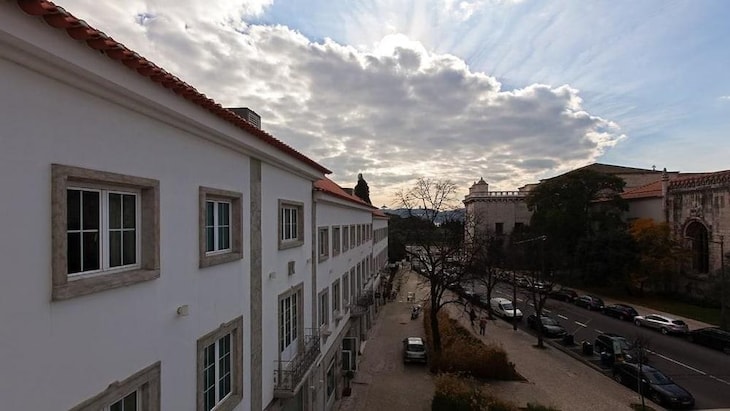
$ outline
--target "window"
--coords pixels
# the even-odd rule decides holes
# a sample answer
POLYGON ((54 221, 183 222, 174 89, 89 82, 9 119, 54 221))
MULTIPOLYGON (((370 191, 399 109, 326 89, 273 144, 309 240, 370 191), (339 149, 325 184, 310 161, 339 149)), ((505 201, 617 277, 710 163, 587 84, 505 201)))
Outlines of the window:
POLYGON ((503 235, 504 233, 504 223, 500 222, 496 223, 495 224, 495 231, 496 235, 503 235))
POLYGON ((279 249, 284 249, 299 246, 303 244, 303 229, 304 225, 303 216, 303 203, 279 200, 279 249))
POLYGON ((351 225, 350 228, 350 248, 353 249, 356 247, 356 236, 357 232, 356 227, 355 225, 351 225))
POLYGON ((332 229, 332 250, 333 256, 339 255, 341 247, 341 240, 340 227, 338 226, 333 226, 332 229))
POLYGON ((343 303, 343 308, 348 308, 347 305, 351 304, 349 289, 350 291, 349 280, 349 274, 345 273, 342 278, 343 303))
POLYGON ((205 187, 199 187, 199 267, 206 267, 238 260, 243 257, 242 248, 242 193, 205 187))
POLYGON ((338 311, 339 313, 340 307, 340 279, 338 278, 333 282, 332 287, 332 308, 333 312, 338 311))
POLYGON ((329 364, 327 371, 326 378, 326 390, 327 400, 331 399, 333 395, 335 390, 335 386, 334 359, 332 359, 329 364))
POLYGON ((161 364, 158 362, 136 373, 123 381, 111 383, 105 391, 90 399, 72 408, 71 411, 95 411, 99 410, 110 411, 161 411, 160 394, 160 378, 161 364))
POLYGON ((319 295, 318 313, 319 315, 319 325, 322 330, 328 328, 329 322, 329 294, 328 290, 323 290, 319 295))
POLYGON ((350 269, 350 294, 351 304, 354 304, 356 300, 358 295, 358 291, 356 287, 356 280, 355 269, 354 267, 350 269))
POLYGON ((343 230, 342 241, 343 252, 348 250, 349 248, 349 226, 343 226, 342 229, 343 230))
POLYGON ((287 361, 294 357, 297 353, 299 332, 300 328, 300 314, 302 285, 299 285, 293 290, 279 297, 279 349, 281 356, 281 360, 287 361))
POLYGON ((318 229, 318 249, 319 261, 322 261, 328 258, 329 254, 329 228, 323 227, 318 229))
POLYGON ((62 300, 158 278, 160 274, 159 265, 159 182, 155 180, 55 164, 52 167, 52 280, 52 300, 62 300))
POLYGON ((242 337, 243 321, 242 317, 238 317, 204 336, 197 341, 197 411, 224 410, 232 410, 242 400, 243 382, 242 363, 242 337))

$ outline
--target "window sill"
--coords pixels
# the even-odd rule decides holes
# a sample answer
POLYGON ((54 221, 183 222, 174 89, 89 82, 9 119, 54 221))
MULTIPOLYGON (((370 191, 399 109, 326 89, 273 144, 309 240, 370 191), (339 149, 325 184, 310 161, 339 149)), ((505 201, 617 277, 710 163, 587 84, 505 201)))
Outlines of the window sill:
POLYGON ((238 252, 225 252, 227 253, 212 254, 201 257, 199 264, 199 268, 203 268, 235 261, 243 259, 242 253, 238 252))
POLYGON ((280 241, 279 244, 279 249, 281 250, 293 248, 301 246, 304 244, 304 240, 288 240, 286 241, 280 241))
POLYGON ((156 279, 160 277, 160 269, 151 270, 137 269, 133 270, 103 274, 82 278, 68 280, 63 284, 54 285, 52 291, 52 301, 60 301, 108 290, 131 285, 156 279))

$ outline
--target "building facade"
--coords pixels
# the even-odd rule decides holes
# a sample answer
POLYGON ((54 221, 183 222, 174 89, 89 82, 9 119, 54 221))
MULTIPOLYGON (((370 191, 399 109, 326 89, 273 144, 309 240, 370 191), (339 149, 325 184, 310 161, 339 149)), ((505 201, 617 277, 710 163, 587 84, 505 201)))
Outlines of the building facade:
POLYGON ((200 410, 327 409, 316 386, 329 359, 337 357, 335 339, 351 319, 340 310, 340 324, 323 333, 318 312, 334 309, 318 295, 333 284, 334 277, 317 276, 318 272, 345 272, 344 266, 320 267, 319 227, 356 227, 360 241, 346 257, 359 267, 364 289, 378 267, 373 256, 373 210, 353 203, 334 220, 316 211, 320 193, 316 186, 330 171, 199 92, 191 86, 48 1, 0 1, 0 74, 4 80, 0 116, 0 186, 7 194, 0 203, 0 220, 9 234, 0 249, 0 259, 6 263, 0 295, 0 397, 6 410, 94 410, 116 408, 147 410, 200 410))

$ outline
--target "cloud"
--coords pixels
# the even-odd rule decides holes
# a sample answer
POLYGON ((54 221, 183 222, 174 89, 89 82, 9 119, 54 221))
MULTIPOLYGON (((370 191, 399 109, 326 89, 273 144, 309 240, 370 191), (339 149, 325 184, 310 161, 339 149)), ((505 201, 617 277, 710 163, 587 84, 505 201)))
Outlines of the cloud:
POLYGON ((727 95, 719 97, 720 100, 725 101, 730 101, 730 95, 727 95))
POLYGON ((587 164, 624 138, 618 124, 586 112, 578 90, 567 85, 533 84, 505 91, 498 80, 488 74, 472 71, 465 62, 453 55, 430 52, 420 43, 400 34, 388 35, 369 48, 346 46, 327 39, 316 43, 286 26, 249 24, 231 19, 259 12, 271 2, 261 1, 245 7, 234 1, 215 1, 220 8, 212 11, 192 1, 173 7, 150 8, 139 2, 102 13, 96 2, 70 1, 79 7, 68 9, 82 18, 81 12, 94 17, 88 21, 117 39, 116 29, 125 36, 127 45, 184 79, 225 106, 248 106, 261 115, 263 128, 332 170, 332 178, 343 186, 355 186, 357 173, 363 173, 375 203, 393 205, 392 192, 423 176, 449 179, 458 184, 464 196, 470 184, 483 175, 494 189, 510 190, 542 177, 587 164))

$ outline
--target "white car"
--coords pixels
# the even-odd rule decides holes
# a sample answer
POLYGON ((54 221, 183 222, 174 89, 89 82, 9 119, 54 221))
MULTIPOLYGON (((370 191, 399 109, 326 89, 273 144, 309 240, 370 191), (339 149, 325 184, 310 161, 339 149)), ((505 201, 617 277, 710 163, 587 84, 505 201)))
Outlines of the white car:
POLYGON ((495 315, 503 318, 508 320, 512 320, 521 321, 523 315, 520 310, 515 308, 513 304, 510 300, 503 298, 492 298, 490 302, 491 308, 495 315))
POLYGON ((684 321, 658 314, 650 314, 645 316, 638 316, 634 317, 634 323, 638 326, 644 326, 660 330, 664 334, 685 334, 689 331, 688 326, 684 321))

